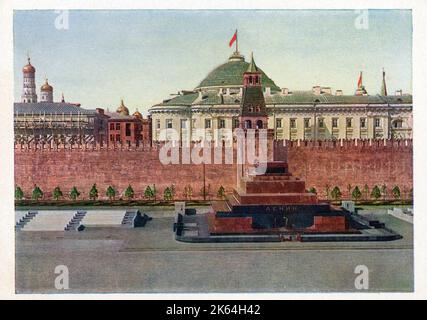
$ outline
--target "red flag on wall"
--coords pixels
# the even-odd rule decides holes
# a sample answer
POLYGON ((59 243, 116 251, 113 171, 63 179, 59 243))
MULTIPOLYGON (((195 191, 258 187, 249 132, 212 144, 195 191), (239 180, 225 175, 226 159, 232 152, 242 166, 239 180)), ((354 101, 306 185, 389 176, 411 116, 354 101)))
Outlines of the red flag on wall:
POLYGON ((234 34, 229 43, 229 46, 230 48, 237 39, 237 29, 234 34))

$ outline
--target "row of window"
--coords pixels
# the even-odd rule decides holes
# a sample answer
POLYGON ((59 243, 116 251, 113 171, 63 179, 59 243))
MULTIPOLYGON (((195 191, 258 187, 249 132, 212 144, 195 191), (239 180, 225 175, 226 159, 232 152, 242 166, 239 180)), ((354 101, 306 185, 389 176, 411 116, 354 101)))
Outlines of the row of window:
MULTIPOLYGON (((110 123, 110 130, 120 130, 121 128, 121 123, 119 122, 115 123, 110 123)), ((131 124, 129 123, 125 123, 125 135, 127 136, 131 136, 131 124)))
MULTIPOLYGON (((173 120, 171 119, 166 119, 165 124, 165 128, 170 129, 174 128, 173 127, 173 120)), ((226 128, 226 123, 225 119, 219 119, 218 122, 218 127, 219 129, 226 128)), ((180 128, 183 129, 187 129, 187 119, 181 119, 180 122, 180 128)), ((212 120, 210 119, 205 119, 205 128, 208 129, 212 128, 212 120)), ((238 119, 233 119, 233 128, 239 127, 239 123, 238 119)), ((160 129, 160 119, 156 119, 156 129, 160 129)), ((196 119, 192 119, 192 129, 196 128, 196 119)))
MULTIPOLYGON (((297 128, 297 118, 291 118, 289 124, 291 129, 297 128)), ((226 128, 226 123, 225 119, 218 119, 218 129, 226 128)), ((304 118, 304 128, 310 128, 312 120, 311 118, 304 118)), ((353 128, 353 118, 346 118, 346 128, 353 128)), ((360 128, 367 128, 367 118, 360 118, 360 128)), ((402 120, 396 120, 391 124, 395 128, 402 128, 402 120)), ((282 128, 284 119, 280 118, 276 118, 276 128, 282 128)), ((374 124, 375 128, 380 128, 382 124, 381 123, 381 118, 374 118, 374 124)), ((332 118, 332 128, 338 128, 339 122, 339 118, 332 118)), ((205 128, 208 129, 212 128, 212 119, 205 119, 205 128)), ((323 118, 318 118, 318 128, 325 128, 325 123, 323 118)), ((181 119, 180 126, 181 129, 187 129, 187 119, 181 119)), ((173 123, 172 119, 166 119, 166 128, 171 129, 173 128, 173 123)), ((233 129, 239 127, 239 120, 233 117, 233 129)), ((160 130, 160 119, 157 119, 156 124, 156 128, 160 130)), ((196 128, 195 123, 196 119, 192 119, 192 128, 196 128)))
MULTIPOLYGON (((291 129, 297 128, 297 119, 295 118, 291 118, 289 124, 291 129)), ((367 128, 367 119, 365 118, 360 118, 360 128, 367 128)), ((311 118, 305 118, 304 121, 304 128, 310 128, 310 127, 312 120, 311 118)), ((332 118, 332 128, 338 128, 339 120, 339 118, 332 118)), ((353 119, 351 118, 347 118, 346 121, 346 127, 348 128, 352 128, 353 126, 353 119)), ((381 119, 379 118, 375 118, 374 121, 374 126, 377 128, 381 127, 381 119)), ((318 121, 318 126, 319 128, 323 128, 325 127, 325 123, 323 118, 319 118, 318 121)), ((278 118, 276 120, 276 128, 282 128, 282 124, 283 120, 284 119, 278 118)))

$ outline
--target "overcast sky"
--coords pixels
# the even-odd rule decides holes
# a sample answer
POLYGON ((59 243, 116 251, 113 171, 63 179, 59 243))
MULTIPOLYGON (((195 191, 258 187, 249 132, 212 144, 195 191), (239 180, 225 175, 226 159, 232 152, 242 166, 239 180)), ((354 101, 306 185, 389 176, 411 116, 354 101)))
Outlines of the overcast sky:
POLYGON ((227 47, 236 27, 239 31, 239 49, 247 58, 253 50, 256 63, 281 87, 287 87, 293 90, 310 90, 313 85, 331 86, 333 90, 342 89, 345 94, 354 94, 359 71, 363 70, 364 77, 363 82, 370 94, 376 94, 380 91, 382 67, 386 69, 389 94, 400 88, 405 92, 411 93, 412 18, 410 10, 376 10, 368 12, 368 29, 355 28, 355 24, 358 14, 352 10, 343 11, 339 10, 278 10, 274 11, 256 10, 200 11, 180 10, 98 11, 78 10, 69 12, 69 29, 63 30, 55 29, 55 20, 59 14, 52 11, 15 11, 14 20, 15 100, 20 101, 22 82, 22 68, 26 63, 27 52, 30 53, 32 63, 36 68, 37 94, 46 76, 54 89, 54 99, 59 100, 63 91, 67 101, 81 103, 84 108, 104 107, 112 110, 118 107, 121 97, 132 112, 138 107, 145 115, 148 108, 182 89, 193 89, 216 66, 225 62, 234 49, 227 47))

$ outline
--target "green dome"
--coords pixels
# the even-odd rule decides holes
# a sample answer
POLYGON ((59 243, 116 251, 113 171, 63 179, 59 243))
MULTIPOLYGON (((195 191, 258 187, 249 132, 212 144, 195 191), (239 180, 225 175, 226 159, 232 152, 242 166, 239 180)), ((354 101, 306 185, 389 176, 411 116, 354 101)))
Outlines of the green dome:
MULTIPOLYGON (((219 66, 209 73, 208 75, 195 89, 210 87, 221 87, 225 88, 229 86, 242 86, 243 82, 243 76, 244 72, 248 69, 249 63, 245 62, 242 56, 237 57, 232 55, 229 60, 229 61, 219 66)), ((263 88, 270 87, 272 91, 280 91, 280 89, 260 68, 259 70, 262 74, 262 84, 263 88)))

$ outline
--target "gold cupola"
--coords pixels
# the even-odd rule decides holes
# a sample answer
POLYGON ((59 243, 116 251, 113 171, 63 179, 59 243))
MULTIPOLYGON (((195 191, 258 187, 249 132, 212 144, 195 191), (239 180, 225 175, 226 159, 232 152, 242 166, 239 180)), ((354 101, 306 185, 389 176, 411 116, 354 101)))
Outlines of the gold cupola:
POLYGON ((129 110, 124 104, 123 99, 121 99, 121 103, 117 110, 115 111, 121 115, 128 116, 129 114, 129 110))
POLYGON ((138 111, 138 107, 135 112, 134 112, 132 116, 138 119, 142 120, 143 118, 142 114, 138 111))
POLYGON ((45 82, 41 87, 41 91, 50 92, 54 91, 53 90, 53 87, 48 83, 48 79, 46 77, 45 82))

